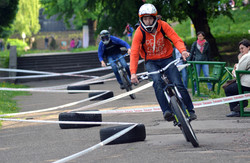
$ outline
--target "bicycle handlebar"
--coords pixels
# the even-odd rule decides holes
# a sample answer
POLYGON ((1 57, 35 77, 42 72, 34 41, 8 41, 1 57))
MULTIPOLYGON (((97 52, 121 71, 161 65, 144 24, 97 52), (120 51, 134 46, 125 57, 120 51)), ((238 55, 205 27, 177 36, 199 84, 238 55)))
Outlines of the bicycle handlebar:
POLYGON ((124 57, 129 56, 129 54, 127 53, 118 58, 114 60, 110 63, 109 63, 106 64, 109 65, 107 66, 112 65, 110 64, 115 62, 122 58, 126 58, 124 57))
POLYGON ((147 75, 160 73, 166 71, 169 67, 170 66, 173 64, 175 64, 175 65, 182 60, 182 58, 178 58, 168 64, 163 68, 159 70, 148 73, 149 74, 147 75))
POLYGON ((140 83, 142 81, 148 79, 148 77, 150 74, 154 74, 161 73, 165 71, 169 68, 170 65, 175 64, 175 65, 182 60, 183 60, 182 57, 180 58, 178 58, 168 64, 163 68, 159 70, 148 73, 144 75, 139 76, 138 79, 140 83))

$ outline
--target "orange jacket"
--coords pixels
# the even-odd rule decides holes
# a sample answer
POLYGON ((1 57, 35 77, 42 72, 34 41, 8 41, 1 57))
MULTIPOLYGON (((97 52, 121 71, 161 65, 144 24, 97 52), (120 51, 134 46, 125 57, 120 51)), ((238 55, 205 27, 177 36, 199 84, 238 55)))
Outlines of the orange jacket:
MULTIPOLYGON (((174 45, 181 53, 186 50, 184 43, 182 40, 173 29, 174 28, 171 28, 169 24, 161 20, 158 20, 158 25, 157 29, 155 33, 149 33, 145 31, 145 39, 144 48, 147 54, 146 56, 146 60, 155 60, 168 58, 172 56, 173 49, 172 45, 168 39, 164 38, 164 37, 161 31, 161 27, 164 31, 166 36, 172 41, 174 45)), ((132 43, 130 59, 130 68, 131 74, 136 74, 137 69, 138 65, 139 55, 144 59, 145 59, 145 54, 142 48, 142 45, 143 35, 141 31, 139 26, 135 32, 135 34, 132 43)))

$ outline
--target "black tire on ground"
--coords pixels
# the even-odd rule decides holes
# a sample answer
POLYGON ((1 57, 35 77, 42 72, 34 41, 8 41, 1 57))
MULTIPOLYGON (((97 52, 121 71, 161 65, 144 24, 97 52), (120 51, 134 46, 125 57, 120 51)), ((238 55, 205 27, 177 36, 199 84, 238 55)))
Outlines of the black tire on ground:
MULTIPOLYGON (((67 90, 90 90, 90 86, 88 85, 76 85, 74 86, 69 86, 68 85, 67 90)), ((69 92, 69 94, 71 94, 78 93, 76 92, 72 93, 74 92, 69 92)))
MULTIPOLYGON (((139 141, 144 141, 146 137, 146 132, 144 124, 138 124, 137 126, 125 134, 118 138, 114 140, 107 144, 107 145, 116 144, 129 143, 139 141)), ((120 125, 122 126, 117 126, 106 128, 101 129, 100 132, 100 140, 103 141, 108 138, 122 130, 123 130, 131 126, 132 125, 120 125)))
MULTIPOLYGON (((107 92, 107 93, 100 96, 96 98, 89 100, 92 101, 99 100, 103 100, 113 97, 114 95, 113 91, 111 91, 107 92)), ((99 95, 100 94, 105 93, 103 92, 90 92, 89 94, 89 98, 95 96, 99 95)))
POLYGON ((177 100, 175 96, 172 96, 170 100, 172 108, 173 110, 174 108, 174 113, 175 113, 181 125, 182 131, 184 135, 184 136, 186 139, 186 141, 190 141, 194 147, 198 147, 199 145, 199 143, 197 138, 193 130, 191 125, 190 124, 189 119, 187 119, 183 111, 177 101, 177 100))
POLYGON ((100 82, 90 83, 88 84, 91 85, 95 85, 100 84, 104 84, 104 82, 102 81, 98 81, 100 82))
MULTIPOLYGON (((72 112, 66 113, 68 112, 64 112, 59 114, 59 121, 83 121, 98 122, 102 122, 102 115, 100 114, 81 114, 72 112)), ((79 128, 87 128, 89 127, 100 126, 100 124, 65 124, 59 123, 60 128, 62 129, 79 128)))

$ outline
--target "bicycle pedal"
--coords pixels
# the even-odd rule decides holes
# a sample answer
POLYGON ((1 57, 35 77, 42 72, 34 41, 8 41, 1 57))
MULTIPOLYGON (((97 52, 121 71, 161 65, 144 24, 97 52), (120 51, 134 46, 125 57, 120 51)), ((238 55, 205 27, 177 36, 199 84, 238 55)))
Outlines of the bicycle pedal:
POLYGON ((178 124, 175 119, 173 122, 174 127, 175 126, 179 125, 178 124))

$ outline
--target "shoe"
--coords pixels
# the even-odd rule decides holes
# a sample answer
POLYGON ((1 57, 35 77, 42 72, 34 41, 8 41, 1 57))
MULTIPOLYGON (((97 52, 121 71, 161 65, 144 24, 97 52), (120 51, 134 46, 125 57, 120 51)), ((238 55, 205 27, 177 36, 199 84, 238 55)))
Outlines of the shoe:
MULTIPOLYGON (((240 104, 236 104, 238 105, 236 106, 232 109, 232 111, 239 112, 240 110, 240 104)), ((244 108, 248 106, 248 100, 244 100, 243 102, 243 106, 244 108)))
POLYGON ((226 115, 226 117, 240 117, 240 112, 238 112, 232 111, 231 113, 226 115))
POLYGON ((123 84, 120 84, 120 89, 123 89, 121 90, 125 89, 125 86, 123 84))
POLYGON ((175 118, 174 118, 173 114, 169 111, 168 110, 164 112, 163 116, 166 121, 174 121, 175 118))
POLYGON ((189 112, 190 116, 190 120, 194 120, 197 119, 197 115, 193 112, 189 112))

